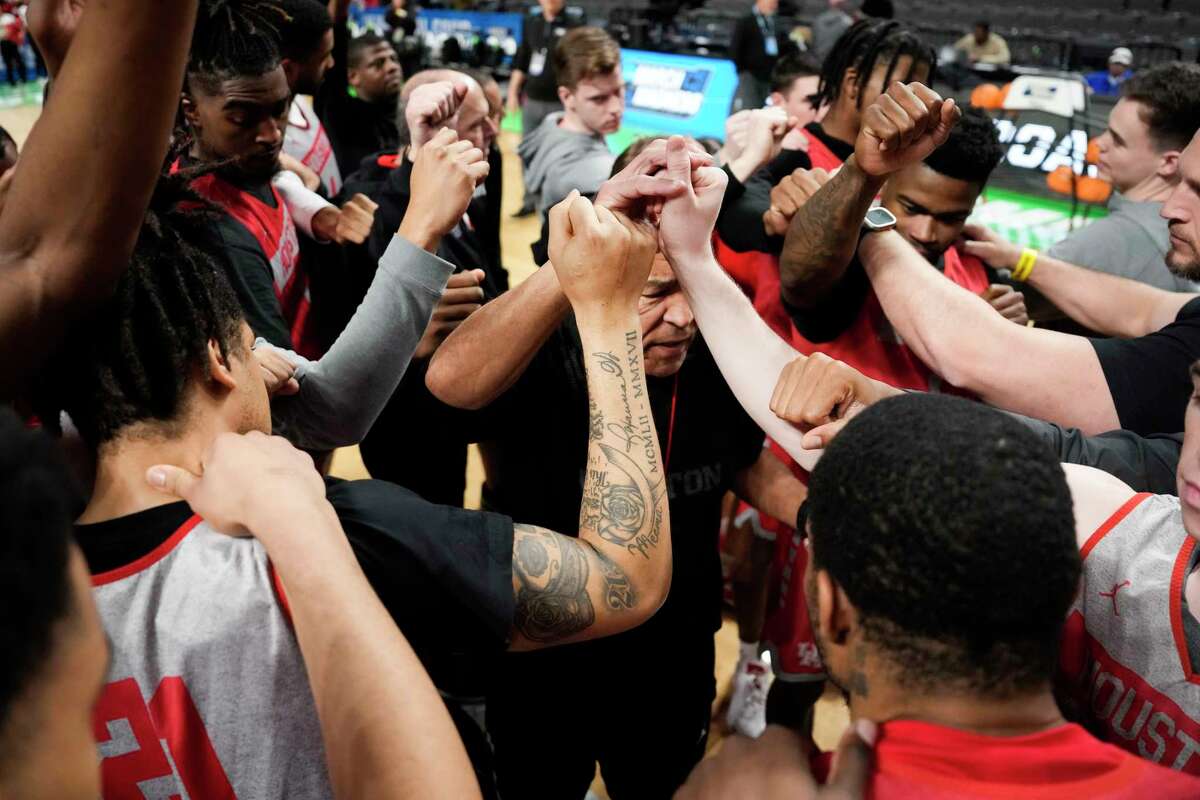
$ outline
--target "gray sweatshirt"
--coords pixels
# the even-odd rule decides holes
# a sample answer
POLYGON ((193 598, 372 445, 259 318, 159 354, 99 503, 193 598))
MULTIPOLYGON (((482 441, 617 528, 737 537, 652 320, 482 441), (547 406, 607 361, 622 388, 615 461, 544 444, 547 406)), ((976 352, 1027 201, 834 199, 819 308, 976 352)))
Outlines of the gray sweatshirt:
POLYGON ((272 401, 274 430, 300 448, 323 451, 360 443, 399 384, 455 267, 396 235, 379 261, 378 271, 361 305, 331 348, 319 361, 309 361, 291 351, 279 350, 260 338, 254 347, 274 348, 296 364, 300 391, 297 395, 276 397, 272 401))
POLYGON ((539 127, 519 145, 518 152, 525 167, 525 183, 528 191, 539 195, 538 210, 544 215, 549 209, 567 196, 572 189, 578 189, 581 194, 592 196, 609 177, 615 158, 600 135, 577 133, 563 129, 558 124, 564 116, 563 111, 548 115, 539 127))

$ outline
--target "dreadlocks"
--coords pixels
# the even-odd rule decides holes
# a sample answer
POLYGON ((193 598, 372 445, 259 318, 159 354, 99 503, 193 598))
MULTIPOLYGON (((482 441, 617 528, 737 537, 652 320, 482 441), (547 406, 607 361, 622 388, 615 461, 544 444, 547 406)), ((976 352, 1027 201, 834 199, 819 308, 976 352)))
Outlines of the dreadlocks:
POLYGON ((208 91, 215 92, 221 82, 235 77, 264 75, 279 66, 281 59, 279 30, 288 20, 287 14, 279 5, 261 0, 203 0, 194 31, 187 73, 189 83, 199 82, 208 91))
MULTIPOLYGON (((927 64, 930 70, 929 83, 933 82, 936 58, 933 48, 924 43, 912 29, 902 23, 885 20, 863 19, 848 28, 837 41, 822 65, 817 93, 808 98, 814 108, 836 101, 839 97, 846 72, 853 68, 856 72, 856 81, 859 92, 858 105, 862 104, 862 92, 875 68, 886 60, 888 67, 883 83, 885 88, 896 78, 901 79, 895 74, 900 58, 910 55, 914 66, 927 64)), ((907 75, 901 80, 908 81, 907 75)))
POLYGON ((68 338, 62 349, 38 402, 38 414, 53 427, 62 409, 66 411, 86 442, 94 447, 112 439, 129 425, 145 421, 169 423, 178 419, 187 385, 197 367, 206 364, 208 341, 216 341, 223 356, 242 351, 241 326, 244 317, 236 296, 223 271, 205 249, 211 246, 203 228, 208 216, 202 201, 186 188, 201 172, 213 169, 211 165, 203 170, 184 170, 160 180, 135 247, 130 266, 113 295, 94 318, 68 338))

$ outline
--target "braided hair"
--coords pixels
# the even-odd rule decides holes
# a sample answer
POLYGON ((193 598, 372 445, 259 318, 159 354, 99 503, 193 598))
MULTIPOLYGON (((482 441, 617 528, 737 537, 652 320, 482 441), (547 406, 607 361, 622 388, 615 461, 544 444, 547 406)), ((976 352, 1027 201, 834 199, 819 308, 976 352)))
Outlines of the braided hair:
POLYGON ((837 41, 822 64, 818 89, 809 99, 813 109, 834 102, 839 98, 846 72, 851 69, 857 70, 858 108, 862 106, 862 92, 875 68, 886 61, 888 68, 883 83, 885 87, 892 83, 900 59, 906 55, 912 58, 914 67, 924 64, 930 68, 929 83, 933 83, 936 66, 936 56, 932 47, 925 43, 911 27, 896 21, 864 18, 848 28, 837 41))
POLYGON ((47 375, 37 403, 38 415, 53 428, 64 409, 86 442, 94 448, 114 438, 125 428, 139 422, 154 421, 167 424, 178 421, 189 382, 198 366, 207 366, 209 340, 216 342, 223 357, 243 351, 241 332, 244 316, 232 285, 211 253, 213 246, 207 224, 213 213, 188 187, 192 181, 220 165, 209 165, 163 177, 156 188, 129 265, 114 294, 98 313, 69 336, 47 375))
POLYGON ((187 71, 189 86, 199 85, 210 93, 215 93, 222 82, 237 77, 253 77, 267 74, 279 66, 281 61, 280 29, 289 19, 287 12, 278 4, 261 0, 202 0, 193 36, 187 71))

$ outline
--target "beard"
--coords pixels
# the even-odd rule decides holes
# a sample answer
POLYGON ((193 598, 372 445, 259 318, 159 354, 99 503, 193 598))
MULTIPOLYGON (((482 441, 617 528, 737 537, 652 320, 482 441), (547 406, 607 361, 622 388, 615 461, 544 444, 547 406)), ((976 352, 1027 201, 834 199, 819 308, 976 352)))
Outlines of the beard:
POLYGON ((1186 280, 1195 282, 1200 281, 1200 261, 1195 258, 1184 260, 1176 259, 1172 257, 1173 253, 1169 251, 1165 259, 1166 266, 1173 275, 1186 280))

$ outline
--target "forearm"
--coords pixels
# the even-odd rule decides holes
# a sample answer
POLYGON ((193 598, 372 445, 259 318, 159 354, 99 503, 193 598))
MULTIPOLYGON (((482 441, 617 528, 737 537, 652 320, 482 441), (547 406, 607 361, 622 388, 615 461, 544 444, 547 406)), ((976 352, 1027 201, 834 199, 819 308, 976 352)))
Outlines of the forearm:
POLYGON ((1181 307, 1197 295, 1167 291, 1125 278, 1077 266, 1040 252, 1028 279, 1028 284, 1041 292, 1063 312, 1089 329, 1105 335, 1132 338, 1148 334, 1172 322, 1181 307))
POLYGON ((0 281, 12 297, 0 305, 0 356, 6 368, 0 391, 7 398, 57 343, 64 329, 86 310, 106 300, 126 268, 167 149, 197 7, 197 0, 147 4, 141 0, 113 0, 88 3, 53 90, 23 150, 0 220, 0 281))
POLYGON ((807 496, 807 488, 794 476, 790 470, 770 449, 765 448, 753 465, 741 471, 736 477, 734 487, 735 493, 749 505, 773 518, 790 525, 794 524, 801 504, 807 496))
POLYGON ((724 378, 745 410, 761 428, 804 468, 811 470, 819 457, 819 452, 802 448, 802 432, 771 412, 770 403, 778 378, 785 367, 801 355, 767 327, 748 300, 709 254, 672 263, 708 346, 724 378))
POLYGON ((508 95, 510 102, 515 103, 519 101, 520 94, 526 80, 526 71, 518 69, 513 69, 510 78, 508 91, 508 95))
POLYGON ((857 167, 854 156, 850 157, 836 175, 798 210, 789 225, 780 259, 780 274, 783 296, 797 308, 813 308, 842 279, 855 251, 863 219, 883 182, 879 179, 868 175, 857 167))
POLYGON ((858 252, 886 316, 905 343, 931 369, 951 384, 973 393, 992 405, 1096 433, 1119 427, 1114 404, 1096 353, 1086 338, 1014 325, 995 313, 986 301, 934 271, 895 231, 867 236, 858 252))
POLYGON ((280 193, 297 228, 314 240, 319 238, 313 233, 312 220, 319 212, 327 208, 337 209, 329 201, 305 187, 299 175, 287 170, 281 170, 273 176, 271 183, 280 193))
POLYGON ((459 798, 480 796, 470 762, 438 692, 411 647, 364 578, 332 508, 327 504, 320 510, 258 533, 284 586, 321 724, 330 775, 336 797, 459 798), (305 537, 305 532, 323 528, 320 536, 305 537))
POLYGON ((514 384, 549 337, 562 323, 571 308, 560 287, 552 265, 547 263, 521 284, 481 307, 450 334, 434 355, 426 379, 428 388, 440 400, 457 408, 478 409, 488 405, 514 384))
POLYGON ((378 270, 362 304, 328 352, 317 362, 302 362, 297 374, 301 389, 297 395, 277 398, 272 405, 273 414, 284 434, 297 446, 316 451, 358 444, 365 436, 402 379, 454 267, 397 235, 379 262, 378 270))

